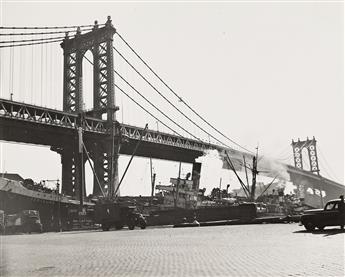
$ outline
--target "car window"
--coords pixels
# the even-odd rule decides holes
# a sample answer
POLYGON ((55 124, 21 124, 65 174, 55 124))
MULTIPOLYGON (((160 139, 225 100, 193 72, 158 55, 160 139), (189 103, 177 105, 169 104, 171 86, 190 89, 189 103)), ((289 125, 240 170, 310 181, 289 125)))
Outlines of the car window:
POLYGON ((334 208, 335 203, 330 203, 326 205, 325 210, 333 210, 334 208))

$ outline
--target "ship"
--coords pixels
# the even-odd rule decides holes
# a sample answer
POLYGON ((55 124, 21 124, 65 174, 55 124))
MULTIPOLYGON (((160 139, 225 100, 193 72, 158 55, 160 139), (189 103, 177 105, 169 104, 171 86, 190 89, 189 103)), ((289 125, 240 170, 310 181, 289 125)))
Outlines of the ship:
POLYGON ((81 208, 79 200, 73 199, 60 193, 58 187, 53 190, 46 187, 41 183, 36 183, 29 179, 23 179, 17 174, 2 174, 0 177, 0 208, 6 215, 15 214, 25 210, 35 210, 39 212, 43 231, 56 231, 77 229, 91 227, 93 226, 92 217, 93 208, 94 204, 85 200, 81 208))
POLYGON ((192 222, 196 220, 199 222, 224 221, 235 220, 242 223, 249 222, 257 217, 255 204, 251 203, 240 203, 231 198, 214 201, 204 200, 203 193, 205 192, 199 190, 198 185, 199 180, 194 179, 170 178, 170 185, 157 185, 156 189, 160 191, 155 196, 162 199, 162 203, 156 205, 155 209, 151 209, 147 218, 148 225, 173 225, 185 222, 192 222))

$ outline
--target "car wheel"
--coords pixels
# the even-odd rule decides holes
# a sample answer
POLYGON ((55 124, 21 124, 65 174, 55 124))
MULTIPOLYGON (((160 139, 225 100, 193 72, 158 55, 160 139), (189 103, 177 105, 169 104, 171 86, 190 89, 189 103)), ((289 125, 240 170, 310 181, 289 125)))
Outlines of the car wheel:
POLYGON ((312 222, 308 222, 304 225, 306 230, 309 231, 313 231, 315 228, 314 224, 312 222))
POLYGON ((117 230, 121 230, 123 227, 123 225, 119 224, 117 225, 115 225, 115 229, 117 230))
POLYGON ((135 227, 135 222, 133 218, 130 218, 127 223, 128 228, 129 230, 133 230, 135 227))
POLYGON ((128 226, 129 230, 134 230, 135 226, 134 224, 129 224, 128 226))
POLYGON ((145 229, 146 227, 146 223, 141 223, 140 227, 141 229, 145 229))
POLYGON ((109 231, 110 227, 106 224, 102 224, 102 230, 105 231, 109 231))
POLYGON ((318 229, 321 231, 324 230, 325 226, 321 226, 323 225, 319 226, 318 225, 318 229))

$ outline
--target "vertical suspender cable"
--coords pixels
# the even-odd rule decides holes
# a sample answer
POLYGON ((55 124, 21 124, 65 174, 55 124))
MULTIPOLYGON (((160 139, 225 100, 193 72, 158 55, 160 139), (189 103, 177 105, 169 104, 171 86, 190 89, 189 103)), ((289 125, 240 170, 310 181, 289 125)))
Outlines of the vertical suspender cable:
POLYGON ((53 46, 54 45, 50 44, 50 70, 49 68, 50 72, 50 84, 49 89, 52 94, 52 98, 54 99, 52 99, 54 106, 54 108, 57 109, 57 102, 54 96, 55 96, 55 93, 53 91, 53 85, 52 87, 53 79, 53 74, 52 76, 53 68, 53 46))
MULTIPOLYGON (((41 106, 43 106, 43 90, 42 92, 43 88, 43 44, 41 44, 41 62, 40 60, 41 67, 40 65, 41 69, 40 67, 41 72, 41 76, 40 85, 41 85, 40 90, 41 96, 40 94, 41 100, 41 106)), ((43 36, 42 37, 43 39, 43 36)))
POLYGON ((45 71, 44 86, 45 88, 44 93, 46 96, 47 97, 46 102, 47 107, 49 107, 50 101, 50 91, 49 93, 47 89, 48 79, 47 69, 48 65, 48 55, 47 50, 48 52, 48 47, 45 43, 44 48, 45 46, 45 57, 44 61, 45 67, 45 71))
POLYGON ((10 81, 10 90, 9 88, 11 100, 13 100, 13 83, 14 73, 13 75, 14 67, 14 49, 11 49, 10 57, 11 61, 10 62, 11 66, 10 73, 11 74, 10 81))
POLYGON ((33 76, 34 68, 34 46, 31 46, 31 85, 30 100, 31 104, 33 104, 33 85, 34 79, 33 81, 34 75, 33 76))
MULTIPOLYGON (((0 62, 0 97, 2 98, 3 83, 2 82, 2 71, 3 73, 2 63, 0 62)), ((0 60, 1 62, 2 60, 2 51, 0 48, 0 60)), ((1 162, 1 156, 0 158, 0 164, 1 162)), ((1 170, 1 164, 0 166, 0 172, 1 170)), ((1 147, 1 142, 0 145, 1 147)))
POLYGON ((9 64, 8 71, 9 75, 8 80, 8 91, 10 91, 10 87, 11 81, 10 83, 11 71, 11 51, 13 50, 9 49, 10 53, 9 58, 9 64))
POLYGON ((22 62, 23 56, 22 58, 23 54, 23 48, 19 49, 19 69, 18 71, 19 81, 20 79, 19 83, 19 87, 18 96, 20 100, 23 100, 22 95, 22 91, 23 83, 22 85, 23 79, 23 71, 22 62))
POLYGON ((26 53, 26 49, 23 49, 23 64, 22 62, 23 70, 23 77, 21 79, 22 83, 23 81, 23 86, 22 90, 23 98, 24 98, 23 101, 26 102, 27 95, 26 82, 27 84, 26 79, 26 55, 27 57, 26 53))

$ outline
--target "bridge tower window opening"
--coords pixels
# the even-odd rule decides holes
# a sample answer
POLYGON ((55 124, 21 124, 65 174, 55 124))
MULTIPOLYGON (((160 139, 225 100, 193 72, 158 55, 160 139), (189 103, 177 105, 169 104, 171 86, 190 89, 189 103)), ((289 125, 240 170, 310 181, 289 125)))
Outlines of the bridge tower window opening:
POLYGON ((90 111, 92 110, 94 106, 94 102, 93 95, 94 86, 93 81, 94 83, 93 76, 93 68, 85 58, 88 58, 89 60, 93 60, 93 55, 91 50, 89 50, 85 52, 84 57, 82 63, 82 69, 83 75, 82 79, 83 97, 83 103, 82 107, 83 111, 90 111))
MULTIPOLYGON (((91 167, 89 163, 87 161, 85 164, 85 195, 88 196, 91 194, 93 194, 93 181, 94 175, 91 167)), ((91 163, 94 167, 94 163, 91 159, 91 163)))
POLYGON ((303 169, 306 170, 310 171, 311 169, 311 167, 309 163, 308 162, 308 149, 304 147, 303 147, 301 152, 301 156, 303 165, 303 169))

